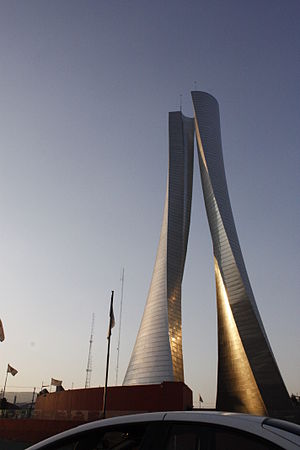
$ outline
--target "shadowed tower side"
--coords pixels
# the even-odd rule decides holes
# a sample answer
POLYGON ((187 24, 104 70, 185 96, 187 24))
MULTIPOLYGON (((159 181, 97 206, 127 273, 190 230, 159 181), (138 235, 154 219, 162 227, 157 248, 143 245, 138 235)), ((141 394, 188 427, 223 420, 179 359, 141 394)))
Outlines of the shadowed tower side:
POLYGON ((190 222, 190 215, 192 192, 193 170, 194 120, 186 117, 180 112, 170 112, 169 117, 169 160, 167 188, 160 239, 150 288, 143 316, 123 385, 150 384, 156 384, 165 381, 184 381, 182 346, 181 296, 181 287, 185 261, 190 222))
POLYGON ((222 151, 219 112, 217 100, 207 93, 195 91, 192 93, 195 115, 195 127, 202 184, 209 225, 213 244, 217 298, 218 328, 218 364, 217 409, 222 410, 283 416, 292 408, 289 396, 281 376, 264 329, 251 288, 240 247, 232 213, 227 186, 222 151))

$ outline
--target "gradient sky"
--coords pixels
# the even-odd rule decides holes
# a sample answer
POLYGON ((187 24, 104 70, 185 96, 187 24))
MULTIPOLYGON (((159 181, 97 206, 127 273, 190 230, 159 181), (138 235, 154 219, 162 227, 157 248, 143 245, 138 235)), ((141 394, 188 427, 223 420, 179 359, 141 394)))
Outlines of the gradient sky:
MULTIPOLYGON (((125 267, 124 299, 120 354, 119 383, 123 380, 142 315, 151 278, 162 220, 168 160, 168 112, 178 109, 182 93, 184 115, 192 115, 191 91, 195 86, 214 95, 219 100, 225 167, 235 221, 250 281, 273 350, 289 392, 300 392, 299 256, 300 88, 300 0, 153 0, 81 0, 0 0, 0 163, 1 235, 0 282, 1 316, 7 337, 0 347, 0 383, 8 363, 20 371, 15 377, 9 376, 7 390, 31 390, 49 382, 51 377, 61 379, 65 388, 84 387, 92 312, 96 314, 93 350, 92 386, 104 385, 106 342, 110 291, 115 288, 115 313, 118 325, 113 329, 110 383, 115 384, 121 268, 125 267)), ((201 392, 205 406, 214 406, 216 385, 216 305, 212 248, 201 189, 198 162, 196 157, 190 234, 183 286, 183 340, 186 383, 193 389, 195 400, 201 392)))

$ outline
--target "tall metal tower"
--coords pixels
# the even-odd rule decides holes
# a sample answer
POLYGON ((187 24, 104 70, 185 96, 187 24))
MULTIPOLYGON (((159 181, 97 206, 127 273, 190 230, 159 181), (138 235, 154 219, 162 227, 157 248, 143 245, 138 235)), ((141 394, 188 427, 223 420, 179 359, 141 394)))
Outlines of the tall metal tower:
POLYGON ((183 115, 181 111, 169 112, 169 162, 166 193, 162 227, 152 279, 143 316, 123 385, 134 385, 159 384, 165 381, 184 382, 182 346, 181 289, 189 234, 193 179, 194 137, 194 120, 183 115))
POLYGON ((261 319, 247 273, 236 230, 227 186, 222 149, 219 108, 217 100, 208 93, 193 90, 192 94, 195 116, 195 128, 203 193, 213 246, 216 285, 218 324, 218 376, 216 409, 220 411, 228 411, 287 418, 292 410, 292 403, 276 362, 261 319))
POLYGON ((90 336, 89 345, 88 358, 86 371, 86 375, 85 388, 89 388, 90 386, 91 377, 92 367, 92 345, 93 341, 94 327, 95 313, 93 313, 92 316, 91 332, 90 336))

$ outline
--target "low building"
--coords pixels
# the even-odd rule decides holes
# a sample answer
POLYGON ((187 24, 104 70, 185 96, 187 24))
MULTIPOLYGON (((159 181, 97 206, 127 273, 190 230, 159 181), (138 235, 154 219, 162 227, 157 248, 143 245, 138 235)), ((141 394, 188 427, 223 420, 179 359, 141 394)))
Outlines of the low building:
MULTIPOLYGON (((188 410, 193 408, 192 390, 182 382, 164 382, 160 384, 125 386, 120 386, 108 387, 107 394, 107 400, 106 417, 110 417, 135 413, 174 410, 188 410)), ((77 420, 89 421, 98 419, 102 417, 104 387, 95 388, 76 389, 39 395, 36 401, 33 417, 37 419, 70 420, 77 420)))

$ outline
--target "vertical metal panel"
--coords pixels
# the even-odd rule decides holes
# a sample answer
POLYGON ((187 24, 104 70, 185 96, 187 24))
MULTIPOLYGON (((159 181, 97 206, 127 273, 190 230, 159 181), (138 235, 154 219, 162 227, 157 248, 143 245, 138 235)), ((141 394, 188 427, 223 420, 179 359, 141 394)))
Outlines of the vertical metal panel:
POLYGON ((193 147, 194 125, 193 119, 184 117, 181 112, 171 112, 169 116, 169 164, 166 196, 163 219, 159 244, 152 279, 144 312, 134 348, 123 384, 126 385, 160 383, 164 381, 184 381, 182 347, 181 298, 181 286, 185 261, 190 222, 190 213, 192 193, 193 163, 193 147))

